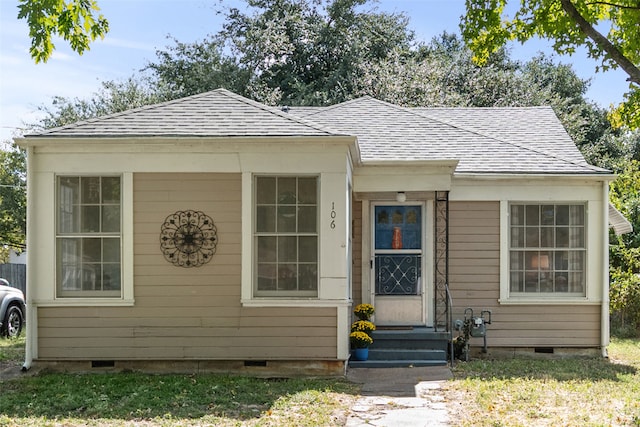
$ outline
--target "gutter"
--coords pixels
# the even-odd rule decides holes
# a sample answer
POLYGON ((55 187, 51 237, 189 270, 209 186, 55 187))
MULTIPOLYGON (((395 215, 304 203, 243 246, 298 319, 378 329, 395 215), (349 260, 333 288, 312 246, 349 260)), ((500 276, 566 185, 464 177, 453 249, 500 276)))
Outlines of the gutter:
MULTIPOLYGON (((35 339, 36 323, 36 316, 32 313, 35 308, 33 301, 33 290, 29 283, 32 276, 29 272, 33 265, 33 251, 27 250, 27 263, 26 300, 27 305, 26 314, 27 319, 26 328, 25 360, 21 371, 26 371, 31 368, 33 360, 33 343, 35 339)), ((33 185, 33 175, 32 170, 34 150, 33 147, 27 147, 27 156, 26 160, 27 166, 27 228, 26 245, 27 249, 35 247, 31 245, 33 232, 30 233, 29 230, 34 230, 33 225, 33 216, 31 213, 33 185)))
MULTIPOLYGON (((608 172, 575 173, 498 173, 461 173, 457 172, 453 174, 454 179, 487 180, 520 179, 556 179, 558 178, 574 180, 584 180, 589 181, 593 180, 598 181, 603 180, 613 180, 618 176, 608 172)), ((607 181, 605 185, 609 185, 607 181)))

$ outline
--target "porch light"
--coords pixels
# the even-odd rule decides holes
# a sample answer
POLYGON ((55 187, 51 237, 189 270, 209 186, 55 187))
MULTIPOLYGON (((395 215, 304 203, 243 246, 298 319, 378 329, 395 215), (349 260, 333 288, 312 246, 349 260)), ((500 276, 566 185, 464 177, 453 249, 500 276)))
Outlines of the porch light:
POLYGON ((405 192, 401 191, 396 193, 396 201, 401 203, 406 201, 406 196, 405 192))

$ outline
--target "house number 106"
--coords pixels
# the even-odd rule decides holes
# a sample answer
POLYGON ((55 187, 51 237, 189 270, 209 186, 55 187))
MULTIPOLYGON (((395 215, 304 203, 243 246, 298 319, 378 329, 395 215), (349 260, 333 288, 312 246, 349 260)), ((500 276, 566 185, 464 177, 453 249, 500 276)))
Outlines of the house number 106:
POLYGON ((335 229, 336 226, 335 219, 337 215, 336 211, 335 210, 335 202, 332 202, 332 206, 330 214, 331 221, 330 222, 330 227, 331 229, 335 229))

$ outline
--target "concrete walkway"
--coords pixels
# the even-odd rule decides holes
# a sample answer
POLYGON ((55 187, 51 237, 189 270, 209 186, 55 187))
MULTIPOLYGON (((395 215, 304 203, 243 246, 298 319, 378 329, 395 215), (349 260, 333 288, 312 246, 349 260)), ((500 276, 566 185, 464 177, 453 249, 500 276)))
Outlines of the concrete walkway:
POLYGON ((390 368, 353 368, 347 370, 347 379, 351 381, 362 385, 362 396, 351 409, 346 423, 346 427, 373 426, 396 427, 421 426, 438 427, 449 426, 449 417, 445 401, 440 389, 442 383, 453 377, 448 366, 436 367, 390 368))

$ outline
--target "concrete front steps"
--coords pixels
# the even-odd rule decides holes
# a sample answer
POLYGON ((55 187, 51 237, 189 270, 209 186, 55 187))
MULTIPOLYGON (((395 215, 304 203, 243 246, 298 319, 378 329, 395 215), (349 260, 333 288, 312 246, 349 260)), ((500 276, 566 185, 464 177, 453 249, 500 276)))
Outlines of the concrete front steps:
POLYGON ((348 364, 349 368, 377 368, 441 366, 448 364, 447 353, 449 334, 445 332, 437 332, 432 328, 421 327, 391 328, 379 328, 371 334, 374 341, 369 348, 369 356, 367 361, 356 361, 351 357, 348 364))

